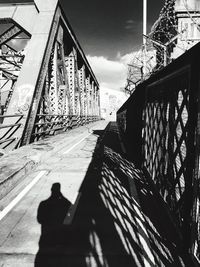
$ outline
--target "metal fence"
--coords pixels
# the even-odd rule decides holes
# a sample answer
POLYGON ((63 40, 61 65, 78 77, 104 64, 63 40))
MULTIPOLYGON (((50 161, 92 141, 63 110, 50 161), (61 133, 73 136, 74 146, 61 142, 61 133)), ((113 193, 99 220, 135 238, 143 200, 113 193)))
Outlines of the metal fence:
POLYGON ((200 60, 200 44, 199 44, 151 78, 138 86, 133 94, 127 102, 122 106, 118 112, 118 122, 122 132, 128 153, 133 160, 149 174, 157 191, 168 206, 171 215, 177 227, 182 235, 184 246, 188 249, 198 267, 200 263, 200 210, 199 179, 200 167, 199 165, 200 145, 200 72, 198 67, 200 60))
POLYGON ((22 123, 21 120, 22 122, 23 115, 0 115, 0 147, 1 149, 5 149, 10 146, 11 146, 13 142, 17 139, 15 135, 15 132, 21 127, 22 123), (8 118, 12 118, 15 119, 15 122, 11 124, 3 124, 4 120, 8 118))
POLYGON ((36 141, 46 136, 53 135, 59 132, 63 132, 89 123, 94 122, 100 119, 100 117, 98 116, 91 116, 71 115, 57 115, 41 114, 37 114, 31 139, 31 142, 36 141))
POLYGON ((156 82, 147 86, 147 93, 143 113, 143 118, 144 124, 142 136, 143 136, 143 150, 144 160, 143 164, 149 172, 159 192, 174 214, 178 224, 181 228, 184 227, 184 208, 185 196, 187 188, 186 184, 189 182, 191 173, 188 176, 188 160, 190 147, 188 142, 189 130, 188 125, 189 99, 189 71, 187 68, 182 70, 171 77, 170 76, 158 82, 156 82))
MULTIPOLYGON (((31 136, 31 142, 37 141, 47 136, 51 136, 80 126, 100 120, 100 116, 91 116, 69 115, 58 115, 38 114, 36 117, 36 122, 34 126, 33 132, 31 136)), ((20 146, 21 144, 21 139, 17 140, 17 137, 15 135, 16 131, 21 127, 22 127, 25 122, 23 119, 23 115, 0 115, 0 149, 7 150, 9 151, 20 146), (9 124, 5 123, 7 118, 13 119, 13 123, 9 124), (14 141, 17 141, 17 146, 15 144, 13 145, 14 141)))

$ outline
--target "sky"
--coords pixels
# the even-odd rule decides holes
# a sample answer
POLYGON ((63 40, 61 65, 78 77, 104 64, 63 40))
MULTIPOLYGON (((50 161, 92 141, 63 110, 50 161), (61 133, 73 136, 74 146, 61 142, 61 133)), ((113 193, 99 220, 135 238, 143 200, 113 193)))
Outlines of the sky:
MULTIPOLYGON (((142 42, 142 24, 143 0, 74 0, 68 1, 64 0, 60 0, 67 17, 92 67, 101 87, 111 89, 119 90, 125 86, 127 74, 127 65, 132 57, 131 53, 138 50, 141 46, 142 42)), ((148 30, 150 30, 152 25, 158 17, 161 9, 164 3, 164 0, 147 0, 148 4, 148 30)))
MULTIPOLYGON (((99 82, 101 87, 105 88, 118 90, 125 86, 127 73, 127 65, 130 61, 133 52, 138 50, 141 46, 142 42, 142 22, 143 0, 71 0, 60 0, 61 4, 68 19, 77 37, 82 48, 85 53, 92 68, 99 82)), ((161 9, 164 3, 164 0, 147 0, 148 4, 148 31, 158 17, 161 9)), ((0 0, 0 3, 5 2, 31 2, 31 0, 0 0)))
MULTIPOLYGON (((123 55, 139 48, 142 41, 142 20, 143 0, 73 0, 69 1, 61 0, 60 1, 71 24, 78 38, 86 53, 92 56, 104 56, 115 60, 119 53, 123 55)), ((165 0, 147 0, 148 4, 148 29, 158 17, 161 8, 165 0)))

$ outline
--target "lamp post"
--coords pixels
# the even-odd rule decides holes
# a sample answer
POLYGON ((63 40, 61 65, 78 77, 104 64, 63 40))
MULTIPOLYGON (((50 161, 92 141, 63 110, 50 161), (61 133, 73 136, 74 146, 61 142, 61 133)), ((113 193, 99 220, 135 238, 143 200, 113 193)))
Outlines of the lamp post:
POLYGON ((147 53, 146 47, 146 43, 147 41, 145 36, 147 35, 147 0, 143 0, 143 73, 145 76, 146 72, 146 51, 147 53))

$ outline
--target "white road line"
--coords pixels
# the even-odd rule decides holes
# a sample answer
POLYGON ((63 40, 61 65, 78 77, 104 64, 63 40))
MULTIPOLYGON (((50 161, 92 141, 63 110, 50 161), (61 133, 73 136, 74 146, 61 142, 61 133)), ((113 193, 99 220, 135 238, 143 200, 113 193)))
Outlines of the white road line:
MULTIPOLYGON (((23 189, 16 198, 13 199, 9 205, 0 212, 0 221, 13 209, 16 205, 31 189, 41 178, 46 172, 47 171, 41 171, 32 181, 32 182, 23 189)), ((83 138, 62 154, 66 154, 68 153, 83 141, 90 135, 92 134, 90 132, 88 135, 83 138)))
POLYGON ((83 141, 89 136, 92 134, 90 132, 89 134, 80 140, 80 141, 73 145, 73 146, 63 153, 63 154, 67 154, 68 153, 72 150, 83 141))
POLYGON ((27 194, 30 190, 41 178, 46 172, 47 174, 47 171, 41 171, 32 181, 32 182, 28 185, 20 192, 18 196, 11 201, 9 205, 0 212, 0 221, 9 213, 22 198, 27 194))

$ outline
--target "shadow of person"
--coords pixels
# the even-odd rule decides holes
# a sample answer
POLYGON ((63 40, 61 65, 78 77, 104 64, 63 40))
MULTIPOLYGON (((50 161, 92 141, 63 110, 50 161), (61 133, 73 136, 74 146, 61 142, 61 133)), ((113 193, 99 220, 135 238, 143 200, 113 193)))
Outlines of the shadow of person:
POLYGON ((63 225, 63 222, 66 216, 71 205, 70 201, 65 198, 60 191, 61 187, 60 183, 53 183, 51 190, 51 195, 48 199, 43 201, 39 204, 37 216, 37 220, 41 225, 41 236, 39 242, 39 250, 36 256, 35 263, 35 267, 58 266, 62 266, 61 262, 64 251, 63 249, 66 244, 66 226, 63 225))

